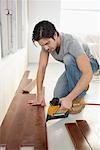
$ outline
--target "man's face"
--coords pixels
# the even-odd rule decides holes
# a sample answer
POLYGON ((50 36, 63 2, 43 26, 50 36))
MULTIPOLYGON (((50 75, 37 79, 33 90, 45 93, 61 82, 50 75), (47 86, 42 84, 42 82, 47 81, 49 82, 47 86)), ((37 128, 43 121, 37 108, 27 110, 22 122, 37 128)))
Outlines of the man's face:
POLYGON ((43 48, 49 52, 51 52, 55 50, 56 50, 57 46, 57 35, 55 33, 54 38, 55 39, 49 38, 43 38, 38 41, 38 42, 43 48))

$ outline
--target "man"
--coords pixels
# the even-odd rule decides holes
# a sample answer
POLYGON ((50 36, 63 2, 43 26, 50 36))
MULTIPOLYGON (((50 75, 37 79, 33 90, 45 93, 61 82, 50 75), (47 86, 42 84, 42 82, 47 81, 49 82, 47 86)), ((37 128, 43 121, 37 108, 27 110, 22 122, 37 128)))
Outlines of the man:
POLYGON ((87 45, 83 44, 83 45, 78 42, 72 35, 61 33, 58 32, 55 27, 51 22, 47 21, 42 21, 35 25, 33 32, 32 37, 33 44, 36 40, 37 41, 41 47, 41 51, 40 55, 39 64, 37 75, 37 103, 39 103, 44 106, 44 98, 42 94, 43 83, 46 69, 48 62, 49 54, 50 54, 57 60, 65 64, 65 70, 58 80, 54 90, 54 97, 56 97, 60 99, 61 103, 61 110, 67 109, 71 109, 74 101, 78 102, 82 101, 84 97, 89 86, 89 84, 93 76, 93 73, 97 71, 99 67, 97 60, 92 56, 87 45))

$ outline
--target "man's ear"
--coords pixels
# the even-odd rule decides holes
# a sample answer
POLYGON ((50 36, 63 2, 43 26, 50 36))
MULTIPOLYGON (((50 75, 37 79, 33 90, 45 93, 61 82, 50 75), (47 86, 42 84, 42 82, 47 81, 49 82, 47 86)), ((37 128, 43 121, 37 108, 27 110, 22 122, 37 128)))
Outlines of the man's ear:
POLYGON ((54 37, 54 41, 57 37, 57 32, 55 32, 54 37))

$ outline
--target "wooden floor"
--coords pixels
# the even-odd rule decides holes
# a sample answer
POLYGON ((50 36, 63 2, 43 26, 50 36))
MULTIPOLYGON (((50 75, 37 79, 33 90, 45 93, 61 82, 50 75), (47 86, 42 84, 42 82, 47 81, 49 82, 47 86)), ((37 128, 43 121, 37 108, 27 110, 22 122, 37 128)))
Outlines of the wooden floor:
MULTIPOLYGON (((27 72, 24 76, 24 80, 22 79, 21 83, 18 89, 6 116, 5 116, 4 120, 0 129, 0 144, 2 144, 2 149, 5 142, 6 144, 7 150, 18 150, 20 146, 33 146, 35 150, 74 150, 100 150, 100 116, 99 118, 100 110, 100 106, 85 106, 85 107, 81 113, 73 115, 69 115, 69 118, 48 121, 46 125, 45 120, 45 116, 47 113, 49 102, 52 98, 53 92, 54 87, 58 78, 61 74, 63 71, 63 66, 58 64, 54 65, 50 64, 47 69, 46 76, 44 83, 46 87, 45 88, 45 92, 46 104, 45 111, 44 113, 44 108, 39 106, 32 106, 27 104, 27 101, 31 99, 35 100, 36 97, 34 90, 29 94, 22 94, 22 90, 27 84, 31 82, 31 79, 27 79, 29 75, 30 78, 35 77, 37 69, 37 65, 33 65, 29 67, 31 73, 27 72), (33 70, 34 67, 34 72, 33 70)), ((85 98, 86 102, 95 103, 100 103, 100 82, 93 79, 90 84, 90 87, 85 98)))
POLYGON ((36 95, 34 94, 22 94, 22 90, 27 84, 31 82, 31 79, 28 79, 29 72, 27 71, 24 75, 22 80, 19 86, 15 96, 4 119, 0 128, 0 144, 2 148, 5 144, 6 146, 6 150, 19 150, 21 146, 33 146, 34 148, 34 150, 48 150, 47 137, 46 125, 45 120, 44 107, 38 106, 32 106, 28 104, 29 99, 30 100, 34 100, 36 99, 36 95))

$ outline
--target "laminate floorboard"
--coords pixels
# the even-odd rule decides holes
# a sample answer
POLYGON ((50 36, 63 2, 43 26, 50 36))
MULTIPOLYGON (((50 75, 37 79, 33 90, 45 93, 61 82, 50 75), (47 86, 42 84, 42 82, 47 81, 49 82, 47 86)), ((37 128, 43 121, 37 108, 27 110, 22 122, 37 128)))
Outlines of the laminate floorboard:
MULTIPOLYGON (((28 85, 28 82, 27 81, 31 79, 27 79, 29 72, 26 72, 23 77, 16 93, 14 97, 6 115, 1 125, 0 130, 0 143, 1 147, 0 148, 3 148, 3 145, 6 145, 6 150, 19 150, 21 146, 29 146, 33 145, 34 146, 34 150, 48 150, 47 136, 46 125, 44 109, 44 107, 38 106, 32 106, 27 102, 30 100, 36 101, 36 94, 25 94, 21 93, 20 89, 27 83, 28 85)), ((44 94, 44 89, 43 92, 44 94)))
POLYGON ((77 123, 67 123, 69 124, 65 124, 66 128, 68 131, 73 143, 75 147, 75 150, 91 150, 90 146, 89 145, 83 135, 80 130, 76 124, 77 123))
POLYGON ((100 136, 99 138, 98 134, 95 133, 95 128, 94 131, 92 128, 91 130, 91 125, 88 124, 86 120, 76 120, 77 124, 81 131, 84 136, 89 144, 93 150, 100 150, 100 136))

